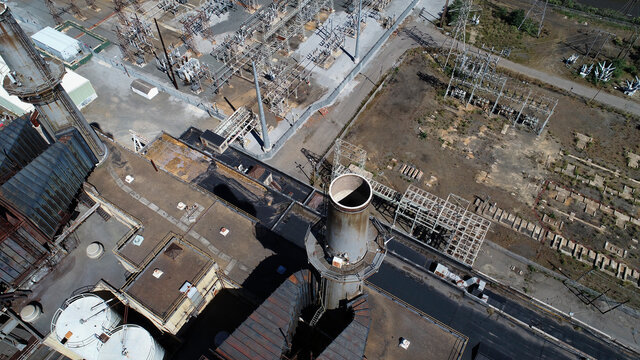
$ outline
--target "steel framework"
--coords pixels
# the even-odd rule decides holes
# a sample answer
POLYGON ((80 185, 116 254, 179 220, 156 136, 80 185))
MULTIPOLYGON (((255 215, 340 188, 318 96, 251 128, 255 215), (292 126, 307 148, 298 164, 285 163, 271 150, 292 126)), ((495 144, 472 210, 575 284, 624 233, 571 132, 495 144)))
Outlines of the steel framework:
POLYGON ((335 179, 337 176, 342 175, 342 171, 338 165, 347 168, 353 164, 360 168, 364 168, 367 154, 365 150, 359 147, 349 143, 341 139, 336 139, 334 147, 334 161, 333 159, 334 168, 332 174, 332 179, 335 179))
MULTIPOLYGON (((374 194, 392 205, 397 206, 394 217, 393 225, 395 226, 399 218, 409 222, 411 226, 409 235, 413 235, 418 226, 430 233, 443 233, 448 240, 443 249, 448 255, 468 265, 472 266, 490 225, 490 221, 468 210, 470 202, 454 194, 450 194, 447 199, 443 199, 411 184, 406 192, 402 194, 372 179, 369 179, 374 194)), ((352 172, 348 166, 353 165, 363 169, 367 158, 366 150, 337 138, 334 148, 334 155, 332 173, 332 179, 346 173, 352 172)))
POLYGON ((444 69, 448 64, 454 52, 462 53, 466 52, 466 26, 472 6, 472 0, 462 0, 459 7, 456 9, 450 10, 451 13, 457 12, 457 16, 454 25, 451 36, 446 38, 442 45, 441 50, 446 53, 446 58, 442 66, 444 69))
POLYGON ((513 125, 521 125, 533 131, 540 136, 554 112, 558 99, 542 95, 535 94, 529 86, 523 86, 519 81, 511 81, 515 86, 506 86, 510 78, 497 72, 498 57, 494 57, 489 54, 468 52, 456 56, 456 60, 445 95, 457 97, 467 104, 474 104, 482 107, 491 114, 497 113, 506 117, 512 121, 513 125), (481 97, 477 94, 491 97, 491 99, 481 97), (541 123, 540 118, 544 119, 541 123))
POLYGON ((538 22, 538 26, 537 37, 539 37, 543 26, 544 19, 546 12, 546 8, 548 4, 548 0, 532 0, 534 1, 531 7, 530 7, 518 28, 519 31, 528 18, 532 21, 538 22))
POLYGON ((240 139, 244 145, 246 142, 247 135, 253 130, 258 130, 258 126, 256 116, 244 106, 239 108, 230 116, 223 121, 214 131, 217 134, 224 138, 229 145, 235 140, 240 139))
POLYGON ((490 221, 468 210, 469 201, 451 193, 445 200, 415 186, 411 184, 402 196, 395 213, 393 225, 395 226, 399 217, 408 221, 412 225, 409 234, 413 234, 417 227, 422 227, 430 233, 436 233, 445 232, 447 240, 444 250, 448 255, 472 267, 478 253, 490 226, 490 221))
POLYGON ((62 12, 58 10, 55 6, 53 2, 53 0, 44 0, 44 2, 50 14, 53 18, 55 23, 60 25, 63 21, 61 15, 62 12))

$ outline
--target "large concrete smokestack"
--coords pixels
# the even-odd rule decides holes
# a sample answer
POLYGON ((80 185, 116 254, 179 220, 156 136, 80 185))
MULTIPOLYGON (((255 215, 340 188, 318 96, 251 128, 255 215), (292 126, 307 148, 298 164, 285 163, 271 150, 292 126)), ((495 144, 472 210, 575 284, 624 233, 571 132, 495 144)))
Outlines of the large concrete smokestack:
POLYGON ((40 115, 40 121, 50 141, 74 128, 78 130, 98 161, 106 155, 106 147, 101 141, 72 101, 61 85, 62 78, 65 72, 64 67, 59 61, 45 61, 36 50, 32 42, 17 23, 8 7, 0 3, 0 54, 5 61, 11 72, 4 80, 3 84, 8 93, 19 97, 22 101, 33 104, 40 115))
POLYGON ((340 256, 352 263, 357 263, 363 258, 367 250, 367 243, 369 239, 369 212, 368 207, 371 201, 373 192, 369 182, 361 176, 353 174, 346 174, 336 178, 329 186, 329 196, 331 205, 328 210, 327 229, 327 239, 328 251, 335 256, 340 256))
POLYGON ((363 281, 378 270, 385 256, 384 242, 374 226, 370 226, 369 207, 373 193, 371 186, 364 177, 354 174, 344 174, 333 180, 329 188, 329 195, 330 205, 328 211, 326 238, 324 242, 319 242, 311 233, 305 242, 310 263, 317 269, 322 278, 320 290, 324 308, 329 309, 338 308, 344 300, 350 300, 361 293, 363 281))

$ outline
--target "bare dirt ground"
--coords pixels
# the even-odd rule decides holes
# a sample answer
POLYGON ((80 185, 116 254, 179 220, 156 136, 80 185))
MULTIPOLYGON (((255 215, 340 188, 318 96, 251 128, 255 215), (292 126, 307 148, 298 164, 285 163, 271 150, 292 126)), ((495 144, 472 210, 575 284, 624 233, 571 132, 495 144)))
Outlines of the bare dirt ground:
POLYGON ((397 170, 401 164, 409 164, 423 171, 424 175, 418 185, 437 195, 445 197, 452 192, 471 201, 476 195, 525 212, 537 192, 535 182, 543 179, 545 173, 544 164, 547 159, 559 156, 560 147, 557 141, 543 137, 537 140, 534 134, 510 128, 505 136, 500 133, 506 123, 505 119, 498 117, 488 118, 472 106, 466 110, 455 100, 449 98, 443 100, 447 79, 433 68, 430 58, 419 50, 413 50, 414 54, 407 57, 406 61, 390 75, 386 85, 348 132, 344 140, 363 147, 368 152, 369 170, 373 172, 381 182, 391 184, 396 190, 405 191, 410 181, 397 170))
MULTIPOLYGON (((496 115, 489 117, 476 107, 463 107, 458 100, 443 97, 448 80, 437 68, 428 54, 421 49, 409 50, 405 61, 396 69, 392 70, 381 90, 357 119, 344 137, 346 141, 367 150, 367 170, 371 171, 377 180, 402 192, 412 183, 441 197, 454 193, 471 201, 476 197, 497 202, 498 206, 528 220, 536 220, 532 208, 545 180, 558 178, 549 169, 571 153, 636 177, 639 172, 626 167, 625 150, 636 145, 640 134, 638 121, 597 107, 591 107, 567 94, 553 93, 547 89, 540 90, 561 99, 546 130, 539 138, 523 129, 510 126, 501 134, 508 120, 496 115), (581 151, 575 147, 575 132, 589 133, 594 139, 593 144, 581 151), (399 171, 404 163, 425 172, 420 181, 403 176, 399 171)), ((514 252, 550 268, 562 268, 569 277, 576 278, 586 271, 588 266, 563 255, 543 244, 499 225, 493 225, 487 238, 514 252)), ((594 285, 599 288, 618 283, 619 279, 602 275, 594 285)), ((590 238, 578 238, 574 240, 589 245, 590 238)), ((591 244, 595 250, 601 251, 602 244, 591 244)), ((572 236, 584 235, 578 232, 572 236)))

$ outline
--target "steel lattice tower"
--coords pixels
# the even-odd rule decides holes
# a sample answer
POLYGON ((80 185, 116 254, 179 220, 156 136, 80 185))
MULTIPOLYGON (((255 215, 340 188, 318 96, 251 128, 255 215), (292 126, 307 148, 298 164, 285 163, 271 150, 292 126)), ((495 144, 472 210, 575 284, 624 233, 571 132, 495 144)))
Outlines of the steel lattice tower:
POLYGON ((523 20, 518 28, 519 31, 528 18, 535 22, 538 22, 538 26, 537 37, 539 37, 542 29, 546 10, 548 4, 548 0, 534 0, 532 5, 527 12, 523 20))
POLYGON ((442 50, 446 52, 446 59, 442 66, 446 67, 455 49, 459 53, 464 53, 466 50, 466 25, 468 21, 469 13, 471 12, 472 0, 462 0, 460 7, 449 11, 450 13, 457 12, 458 14, 454 24, 454 27, 451 33, 451 37, 447 38, 443 44, 442 50))

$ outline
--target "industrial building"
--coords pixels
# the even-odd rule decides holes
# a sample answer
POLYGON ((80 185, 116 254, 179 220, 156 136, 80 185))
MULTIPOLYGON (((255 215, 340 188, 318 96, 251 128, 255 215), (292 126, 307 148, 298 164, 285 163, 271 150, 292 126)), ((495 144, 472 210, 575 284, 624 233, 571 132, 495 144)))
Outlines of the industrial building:
MULTIPOLYGON (((65 73, 62 79, 61 85, 68 94, 73 102, 80 110, 97 98, 97 94, 89 80, 69 69, 65 69, 65 73)), ((4 88, 0 86, 0 110, 6 114, 12 117, 20 116, 33 111, 35 109, 32 104, 21 101, 17 96, 8 94, 4 88)), ((0 76, 4 79, 10 72, 3 59, 0 56, 0 76)))
POLYGON ((60 60, 67 62, 73 62, 77 57, 81 55, 83 50, 81 43, 77 40, 66 35, 50 27, 45 27, 30 37, 38 48, 60 60))
POLYGON ((0 156, 0 167, 2 171, 2 178, 0 184, 0 208, 3 214, 0 220, 3 230, 3 247, 9 247, 4 250, 4 259, 2 273, 2 281, 13 286, 19 286, 26 276, 50 254, 56 251, 62 244, 56 241, 55 237, 71 216, 71 206, 86 177, 92 168, 95 160, 77 132, 73 130, 51 146, 47 145, 25 116, 12 122, 1 131, 0 142, 6 152, 0 156))
MULTIPOLYGON (((367 345, 367 335, 376 310, 369 307, 361 280, 344 288, 338 278, 328 279, 327 267, 341 262, 342 268, 333 267, 347 277, 351 268, 375 270, 368 255, 361 260, 355 255, 341 254, 350 241, 335 231, 334 256, 329 264, 322 254, 315 261, 326 262, 322 273, 308 270, 304 247, 305 238, 311 239, 312 251, 316 251, 316 243, 323 240, 314 223, 323 224, 319 211, 325 202, 317 200, 320 193, 231 148, 216 158, 194 149, 182 140, 172 138, 165 134, 146 146, 141 156, 106 140, 109 155, 103 166, 95 169, 81 187, 77 211, 80 215, 67 227, 75 229, 66 237, 77 240, 76 247, 38 279, 31 279, 28 288, 36 293, 13 300, 13 308, 28 308, 37 298, 41 314, 29 323, 43 337, 40 342, 72 359, 104 357, 117 342, 121 324, 141 333, 141 338, 157 338, 159 331, 180 336, 206 311, 226 311, 208 307, 219 295, 232 289, 242 290, 247 299, 270 306, 274 299, 286 300, 294 310, 279 315, 289 324, 287 332, 292 347, 281 342, 272 354, 310 353, 341 353, 348 358, 361 358, 367 345), (83 316, 101 324, 91 342, 82 340, 83 329, 63 331, 83 316), (334 335, 311 347, 298 339, 314 329, 333 329, 334 335), (89 256, 85 250, 97 240, 106 251, 98 257, 89 256), (358 346, 346 350, 340 344, 358 334, 358 346), (244 174, 236 168, 238 160, 253 170, 244 174), (290 297, 293 287, 305 284, 298 290, 299 298, 290 297), (73 269, 57 276, 55 268, 73 269), (87 272, 89 268, 105 269, 97 274, 87 272), (252 211, 243 199, 250 200, 255 207, 252 211), (336 319, 342 319, 337 328, 330 327, 336 319), (220 192, 220 186, 229 186, 228 192, 220 192), (302 316, 306 321, 298 323, 298 316, 302 316), (74 298, 68 295, 81 290, 74 298), (111 310, 99 312, 101 306, 111 310)), ((248 324, 228 329, 230 337, 216 346, 213 332, 205 342, 219 354, 229 354, 233 341, 256 325, 248 324)), ((378 236, 375 226, 359 224, 371 229, 356 248, 374 249, 374 254, 384 256, 382 235, 378 236)), ((177 349, 169 343, 153 341, 144 346, 144 355, 169 352, 180 358, 180 354, 196 351, 188 347, 177 349)), ((38 135, 27 119, 18 119, 6 131, 22 124, 31 136, 38 135)), ((338 186, 335 201, 347 205, 343 186, 338 186)), ((464 345, 464 341, 446 341, 446 352, 464 345)), ((216 354, 202 350, 201 355, 213 359, 216 354)), ((359 221, 370 222, 364 211, 359 221)), ((351 214, 340 213, 333 216, 343 217, 351 214)), ((377 302, 389 300, 375 296, 377 302)))
MULTIPOLYGON (((179 136, 163 132, 154 138, 142 139, 133 130, 134 150, 115 142, 111 134, 93 128, 78 109, 96 96, 90 84, 73 80, 77 87, 66 88, 61 62, 40 56, 5 6, 0 3, 0 54, 7 57, 6 92, 34 108, 0 128, 0 295, 5 305, 0 313, 0 354, 17 359, 198 359, 202 360, 285 359, 448 358, 495 356, 484 347, 468 350, 469 337, 372 283, 390 265, 411 279, 430 262, 422 253, 408 253, 409 245, 437 233, 437 241, 426 244, 454 266, 438 265, 435 274, 426 275, 457 291, 444 294, 448 302, 481 305, 478 323, 493 321, 493 308, 486 307, 485 281, 468 275, 489 229, 490 221, 468 210, 467 201, 453 194, 444 199, 411 184, 403 194, 375 181, 365 167, 366 151, 339 139, 335 144, 333 169, 326 189, 310 186, 244 152, 254 139, 265 152, 271 148, 263 101, 274 114, 285 115, 299 87, 310 86, 311 67, 329 68, 344 49, 344 36, 358 36, 364 24, 353 0, 344 5, 353 8, 347 24, 333 28, 332 21, 322 22, 334 12, 334 1, 243 1, 209 0, 183 6, 195 10, 179 22, 189 55, 182 56, 172 45, 154 59, 175 84, 175 73, 197 94, 206 86, 218 92, 236 74, 254 84, 258 107, 257 115, 246 100, 236 108, 226 99, 233 112, 210 129, 189 128, 179 136), (195 42, 210 31, 206 25, 213 16, 221 17, 237 6, 246 7, 248 15, 239 29, 213 47, 216 68, 195 59, 195 42), (292 47, 302 41, 309 26, 323 35, 322 43, 305 61, 287 61, 292 47), (387 210, 386 224, 381 223, 376 205, 387 210)), ((148 14, 168 15, 185 4, 174 0, 157 2, 115 1, 113 14, 121 52, 127 60, 143 68, 153 54, 148 14)), ((46 29, 32 37, 43 52, 69 62, 77 52, 76 43, 46 29)), ((137 78, 124 87, 150 100, 164 88, 137 78)), ((432 289, 425 283, 410 289, 415 297, 428 298, 432 289)), ((365 1, 368 9, 387 7, 390 0, 365 1)), ((372 10, 365 15, 390 25, 395 22, 372 10)), ((68 11, 80 16, 74 1, 53 19, 68 11)), ((357 44, 353 63, 360 62, 357 44)), ((458 317, 457 306, 447 317, 458 317)), ((418 168, 412 168, 412 178, 418 177, 418 168)), ((96 2, 86 2, 97 13, 96 2)))
POLYGON ((49 142, 69 131, 73 127, 78 131, 91 150, 95 158, 100 161, 105 155, 105 148, 82 114, 73 103, 61 84, 64 73, 64 66, 59 62, 46 60, 42 58, 15 19, 6 5, 0 3, 0 22, 3 26, 0 38, 0 53, 9 68, 10 72, 7 76, 9 80, 4 86, 8 93, 34 105, 39 114, 42 126, 49 142))

